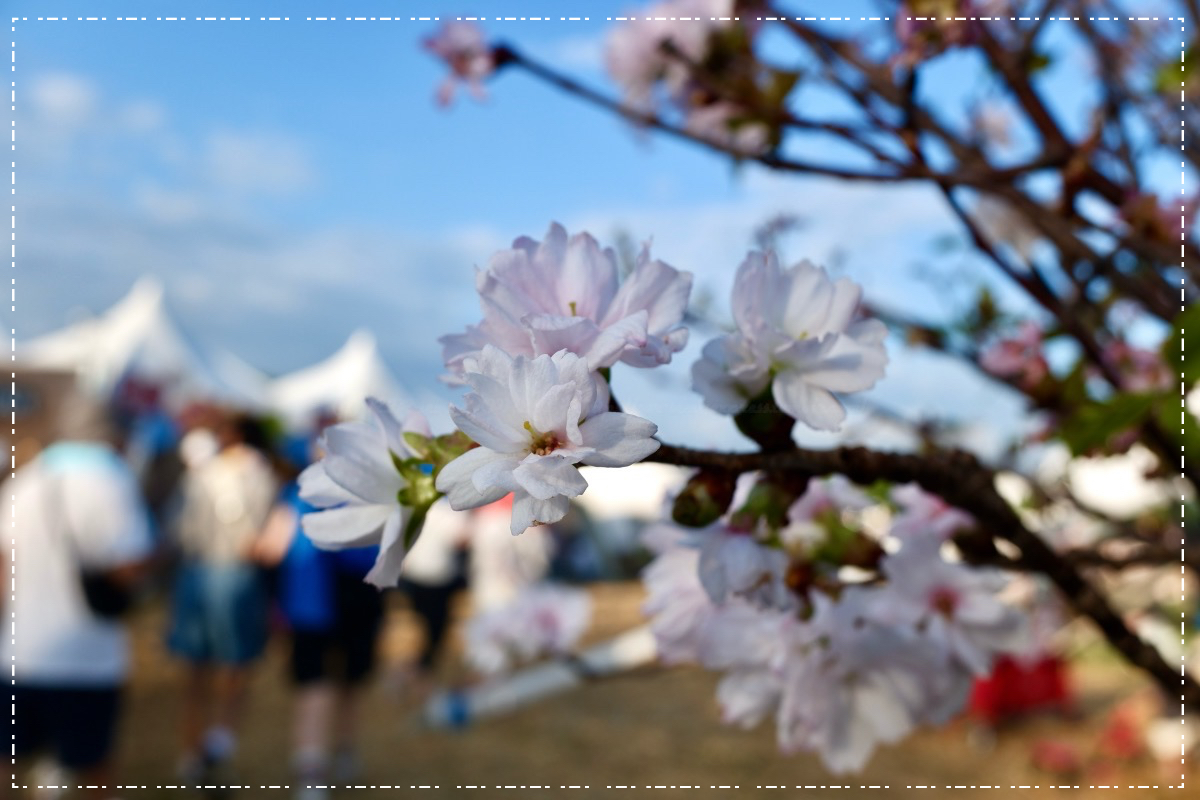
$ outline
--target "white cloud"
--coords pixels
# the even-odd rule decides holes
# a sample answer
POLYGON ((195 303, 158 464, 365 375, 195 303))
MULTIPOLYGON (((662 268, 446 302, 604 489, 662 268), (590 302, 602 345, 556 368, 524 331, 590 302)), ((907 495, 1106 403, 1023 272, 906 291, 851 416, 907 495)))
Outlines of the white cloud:
POLYGON ((207 177, 219 187, 236 191, 271 194, 285 194, 307 189, 314 183, 316 172, 307 149, 293 138, 277 133, 223 130, 211 133, 205 144, 204 159, 207 177))
POLYGON ((29 92, 30 98, 37 113, 50 124, 63 127, 77 127, 89 121, 95 112, 99 101, 99 94, 94 84, 86 78, 68 73, 47 73, 39 76, 32 81, 29 92))

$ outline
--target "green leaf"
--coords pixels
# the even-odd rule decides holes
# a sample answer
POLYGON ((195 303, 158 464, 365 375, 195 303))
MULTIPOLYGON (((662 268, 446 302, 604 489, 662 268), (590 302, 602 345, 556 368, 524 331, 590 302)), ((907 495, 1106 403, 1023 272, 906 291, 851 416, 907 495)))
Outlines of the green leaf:
POLYGON ((1171 332, 1164 342, 1161 351, 1166 367, 1176 374, 1182 373, 1182 380, 1190 385, 1200 379, 1200 305, 1192 305, 1177 315, 1173 322, 1171 332))
POLYGON ((1068 445, 1074 455, 1083 455, 1105 446, 1114 435, 1144 423, 1154 410, 1161 395, 1140 393, 1120 393, 1103 402, 1091 402, 1083 405, 1064 421, 1058 432, 1059 437, 1068 445))
POLYGON ((782 106, 801 76, 800 72, 785 70, 772 70, 769 84, 764 94, 766 102, 773 106, 782 106))

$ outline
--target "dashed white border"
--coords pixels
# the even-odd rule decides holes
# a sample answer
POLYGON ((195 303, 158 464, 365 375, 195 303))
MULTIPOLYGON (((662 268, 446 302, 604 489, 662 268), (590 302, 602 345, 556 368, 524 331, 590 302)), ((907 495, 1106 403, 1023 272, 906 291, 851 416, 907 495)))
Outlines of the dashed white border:
MULTIPOLYGON (((1187 20, 1182 17, 1086 17, 1091 22, 1180 22, 1180 151, 1184 149, 1188 128, 1183 116, 1186 89, 1187 20)), ((111 22, 293 22, 291 17, 113 17, 111 22)), ((1183 267, 1183 246, 1187 236, 1186 207, 1181 200, 1186 192, 1187 161, 1180 161, 1180 312, 1185 308, 1187 280, 1183 267)), ((17 120, 12 120, 12 271, 17 268, 17 120)), ((17 73, 17 22, 109 22, 109 17, 12 17, 12 73, 17 73)), ((440 22, 443 17, 306 17, 295 22, 440 22)), ((890 22, 891 17, 754 17, 759 22, 787 22, 890 22)), ((462 22, 591 22, 589 17, 451 17, 462 22)), ((741 17, 604 17, 609 22, 730 22, 741 17)), ((1186 782, 1187 746, 1186 708, 1180 695, 1180 784, 1164 788, 1183 789, 1186 782)), ((17 467, 17 373, 12 371, 10 388, 13 443, 10 455, 10 478, 17 467)), ((921 786, 914 784, 905 789, 1081 789, 1086 787, 1051 784, 1028 786, 921 786)), ((1180 602, 1187 604, 1187 585, 1183 530, 1187 496, 1180 494, 1180 602)), ((10 605, 16 600, 16 503, 10 523, 10 605)), ((893 787, 864 784, 830 784, 826 786, 754 786, 745 789, 889 789, 893 787)), ((739 786, 684 786, 680 784, 648 784, 644 786, 621 786, 613 784, 605 789, 743 789, 739 786)), ((1039 22, 1040 17, 944 17, 945 22, 1039 22)), ((590 786, 478 786, 463 784, 455 789, 590 789, 590 786)), ((316 788, 344 789, 440 789, 440 786, 352 786, 321 786, 316 788)), ((193 789, 179 784, 118 784, 114 789, 193 789)), ((1187 384, 1180 372, 1181 429, 1187 425, 1187 384)), ((1106 786, 1095 784, 1087 789, 1158 789, 1158 786, 1106 786)), ((293 786, 253 786, 229 786, 201 788, 248 789, 289 789, 293 786)), ((17 329, 11 329, 10 361, 17 361, 17 329)), ((1187 630, 1187 609, 1180 611, 1180 645, 1187 630)), ((11 85, 11 112, 17 111, 17 83, 14 79, 11 85)), ((17 312, 17 277, 12 278, 12 311, 17 312)), ((1079 22, 1080 17, 1045 17, 1052 22, 1079 22)), ((16 612, 10 612, 10 630, 16 644, 16 612)), ((1181 686, 1187 665, 1186 650, 1180 657, 1181 686)), ((1182 480, 1186 446, 1180 443, 1180 476, 1182 480)), ((905 17, 914 22, 936 22, 939 17, 905 17)), ((30 789, 18 784, 15 770, 11 776, 12 789, 30 789)), ((1184 330, 1180 328, 1180 359, 1183 360, 1184 330)), ((12 766, 16 769, 16 745, 12 745, 12 766)), ((12 664, 12 682, 16 682, 16 663, 12 664)), ((102 787, 75 786, 76 790, 102 787)), ((16 704, 12 704, 12 715, 16 717, 16 704)))

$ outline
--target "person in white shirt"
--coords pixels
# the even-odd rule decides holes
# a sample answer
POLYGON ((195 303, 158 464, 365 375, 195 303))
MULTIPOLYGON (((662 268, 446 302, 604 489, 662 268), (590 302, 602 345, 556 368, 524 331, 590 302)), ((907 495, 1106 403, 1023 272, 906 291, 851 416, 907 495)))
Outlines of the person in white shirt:
POLYGON ((14 636, 0 637, 0 657, 13 670, 13 746, 18 757, 46 751, 95 797, 110 797, 114 783, 111 762, 122 687, 128 677, 130 657, 126 630, 111 607, 96 611, 83 583, 86 571, 91 587, 101 586, 109 597, 127 597, 145 572, 153 546, 148 513, 140 497, 136 479, 113 447, 115 436, 98 411, 78 401, 70 408, 61 438, 16 472, 3 488, 4 519, 10 520, 12 546, 3 559, 14 567, 10 610, 14 636))
POLYGON ((280 488, 255 422, 246 416, 222 415, 216 426, 217 452, 204 458, 188 452, 189 467, 182 480, 182 502, 172 528, 182 559, 175 580, 172 614, 167 641, 169 649, 188 664, 182 729, 183 751, 179 767, 180 777, 190 783, 219 783, 228 780, 227 769, 236 749, 236 733, 243 711, 251 665, 262 655, 267 639, 268 595, 261 568, 252 558, 257 541, 280 488))

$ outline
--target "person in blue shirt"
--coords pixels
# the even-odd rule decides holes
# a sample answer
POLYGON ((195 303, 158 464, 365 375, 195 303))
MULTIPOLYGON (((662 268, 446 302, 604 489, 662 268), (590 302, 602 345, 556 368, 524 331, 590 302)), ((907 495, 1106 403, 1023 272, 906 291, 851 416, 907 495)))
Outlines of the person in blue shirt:
POLYGON ((276 602, 291 631, 290 674, 296 686, 293 726, 293 763, 301 788, 297 795, 313 799, 327 795, 319 786, 353 780, 358 769, 355 748, 360 690, 375 668, 377 643, 383 618, 383 595, 363 580, 377 558, 377 546, 331 551, 318 549, 303 532, 300 523, 301 515, 315 509, 300 498, 295 482, 285 488, 260 541, 258 556, 261 563, 278 565, 275 578, 276 602))

